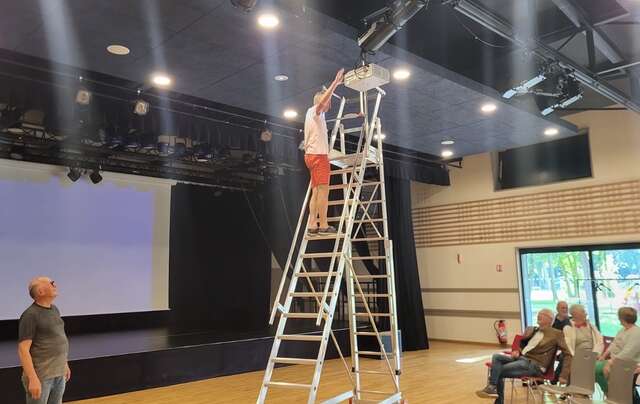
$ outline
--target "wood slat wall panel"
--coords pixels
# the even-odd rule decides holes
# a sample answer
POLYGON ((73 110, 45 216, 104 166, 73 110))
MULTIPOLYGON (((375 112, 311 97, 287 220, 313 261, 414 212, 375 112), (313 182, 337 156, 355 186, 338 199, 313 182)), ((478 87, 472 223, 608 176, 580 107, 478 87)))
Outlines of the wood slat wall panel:
POLYGON ((529 194, 517 196, 417 208, 412 211, 416 244, 417 248, 423 247, 495 243, 581 237, 590 237, 640 233, 640 180, 620 182, 529 194))

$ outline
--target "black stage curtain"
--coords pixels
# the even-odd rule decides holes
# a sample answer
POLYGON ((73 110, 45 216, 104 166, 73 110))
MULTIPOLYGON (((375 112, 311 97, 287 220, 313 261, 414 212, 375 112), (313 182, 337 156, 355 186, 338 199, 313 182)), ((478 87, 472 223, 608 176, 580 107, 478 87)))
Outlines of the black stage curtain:
POLYGON ((255 218, 262 215, 263 205, 255 193, 222 191, 216 188, 179 184, 172 189, 170 248, 170 289, 171 327, 178 332, 200 330, 249 331, 267 327, 269 312, 271 262, 269 249, 260 224, 255 218))

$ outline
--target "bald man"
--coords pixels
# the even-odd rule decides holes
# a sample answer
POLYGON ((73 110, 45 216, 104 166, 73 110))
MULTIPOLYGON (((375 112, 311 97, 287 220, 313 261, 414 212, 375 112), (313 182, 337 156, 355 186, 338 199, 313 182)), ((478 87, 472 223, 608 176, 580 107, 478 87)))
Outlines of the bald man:
POLYGON ((20 318, 18 352, 23 369, 22 381, 26 392, 26 404, 61 404, 66 382, 70 379, 71 373, 67 360, 69 345, 64 329, 64 323, 57 308, 53 303, 58 294, 55 282, 48 277, 37 277, 30 281, 28 288, 29 294, 34 303, 26 309, 20 318))

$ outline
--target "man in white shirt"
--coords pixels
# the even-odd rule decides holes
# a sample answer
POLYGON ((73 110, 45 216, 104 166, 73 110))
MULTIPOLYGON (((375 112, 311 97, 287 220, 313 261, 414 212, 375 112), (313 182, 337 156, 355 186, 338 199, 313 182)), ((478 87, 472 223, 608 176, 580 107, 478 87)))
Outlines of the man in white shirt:
POLYGON ((330 164, 328 158, 329 146, 325 113, 330 109, 332 96, 337 86, 343 83, 344 69, 340 69, 331 85, 324 91, 316 93, 314 97, 314 105, 306 111, 304 134, 305 163, 310 172, 312 193, 309 205, 310 213, 307 228, 308 234, 330 235, 336 233, 336 229, 328 224, 327 218, 328 200, 328 189, 330 173, 330 164))

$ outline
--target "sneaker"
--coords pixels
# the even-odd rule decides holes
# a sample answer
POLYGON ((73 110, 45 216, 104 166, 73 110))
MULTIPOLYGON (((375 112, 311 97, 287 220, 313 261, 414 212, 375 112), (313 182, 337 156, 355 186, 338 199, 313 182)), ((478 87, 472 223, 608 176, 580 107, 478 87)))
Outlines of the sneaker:
POLYGON ((482 398, 493 398, 498 397, 497 389, 495 385, 492 385, 488 384, 485 388, 481 390, 476 392, 477 395, 482 398))
POLYGON ((318 228, 317 233, 320 235, 333 235, 337 233, 337 231, 333 226, 329 226, 325 228, 318 228))

